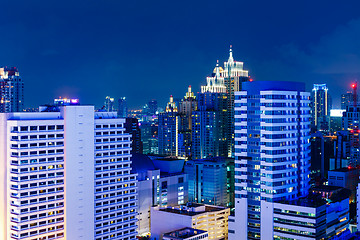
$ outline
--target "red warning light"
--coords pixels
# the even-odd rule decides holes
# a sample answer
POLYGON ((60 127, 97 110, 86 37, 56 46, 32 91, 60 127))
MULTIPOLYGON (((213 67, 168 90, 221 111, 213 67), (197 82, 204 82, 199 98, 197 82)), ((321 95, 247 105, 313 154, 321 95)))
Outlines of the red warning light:
POLYGON ((356 84, 352 84, 351 87, 354 88, 356 87, 356 84))

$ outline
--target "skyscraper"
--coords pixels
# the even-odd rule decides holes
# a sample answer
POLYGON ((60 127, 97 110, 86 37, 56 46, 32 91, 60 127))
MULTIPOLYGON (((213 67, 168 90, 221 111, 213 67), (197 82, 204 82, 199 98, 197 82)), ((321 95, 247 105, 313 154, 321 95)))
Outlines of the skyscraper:
POLYGON ((346 110, 346 107, 353 103, 354 99, 353 93, 350 91, 349 91, 346 93, 341 95, 341 109, 346 110))
POLYGON ((105 109, 103 109, 107 112, 111 112, 115 111, 114 104, 114 98, 112 98, 109 96, 108 95, 105 99, 104 106, 105 109))
POLYGON ((127 113, 128 109, 127 108, 127 104, 126 97, 122 97, 118 99, 118 117, 125 118, 127 117, 127 113))
POLYGON ((19 74, 18 69, 14 67, 10 68, 6 67, 4 68, 0 68, 0 113, 9 112, 19 112, 23 110, 24 106, 24 84, 19 74))
POLYGON ((229 57, 228 61, 224 63, 224 71, 220 72, 221 76, 224 77, 227 95, 228 105, 228 119, 229 123, 228 126, 229 130, 228 131, 230 135, 230 142, 228 152, 229 150, 228 157, 234 157, 234 99, 234 93, 242 90, 242 86, 244 82, 246 82, 250 80, 248 73, 248 71, 243 69, 243 62, 235 61, 233 57, 232 46, 230 46, 229 57))
POLYGON ((309 188, 310 160, 310 122, 309 93, 305 92, 305 87, 304 83, 290 82, 257 81, 243 83, 243 91, 235 93, 235 196, 235 215, 232 228, 234 239, 273 239, 274 231, 273 225, 274 219, 274 202, 295 199, 307 195, 309 188))
POLYGON ((143 152, 143 144, 141 140, 141 130, 139 126, 139 122, 137 118, 126 118, 125 124, 124 125, 126 133, 129 133, 132 137, 132 153, 137 153, 142 154, 143 152))
POLYGON ((172 96, 170 96, 170 102, 167 104, 165 112, 159 114, 159 118, 158 131, 159 132, 158 139, 159 154, 167 155, 172 156, 178 156, 178 140, 179 124, 179 120, 178 109, 174 101, 172 96))
POLYGON ((131 173, 131 142, 130 135, 124 132, 124 119, 116 118, 116 113, 110 112, 94 112, 94 106, 59 106, 59 110, 31 113, 6 113, 0 114, 0 160, 1 167, 0 192, 0 239, 87 239, 92 240, 115 239, 135 239, 136 235, 137 197, 137 182, 136 175, 131 173))
POLYGON ((197 103, 196 98, 192 90, 190 85, 184 97, 181 101, 179 105, 179 114, 180 118, 179 129, 179 150, 178 155, 184 157, 190 157, 191 155, 192 137, 192 113, 197 110, 197 103))
POLYGON ((330 130, 330 113, 331 107, 332 105, 330 96, 326 84, 314 84, 314 86, 312 92, 312 116, 313 126, 316 130, 321 131, 328 133, 330 130))
POLYGON ((148 103, 149 112, 151 115, 155 115, 157 111, 158 107, 158 104, 156 100, 150 100, 148 103))

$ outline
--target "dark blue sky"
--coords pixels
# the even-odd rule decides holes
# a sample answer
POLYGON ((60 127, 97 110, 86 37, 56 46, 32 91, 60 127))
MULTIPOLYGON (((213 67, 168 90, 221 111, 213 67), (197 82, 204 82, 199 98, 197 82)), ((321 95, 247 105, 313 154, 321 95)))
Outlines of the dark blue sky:
POLYGON ((234 60, 243 61, 254 80, 280 80, 305 81, 309 90, 313 83, 328 83, 335 105, 339 105, 339 95, 348 89, 350 82, 360 78, 360 1, 346 1, 346 4, 339 1, 159 1, 116 0, 89 1, 45 1, 4 1, 1 5, 0 24, 1 33, 0 42, 0 66, 17 66, 25 82, 25 98, 27 108, 50 102, 57 96, 79 97, 82 103, 101 105, 106 95, 115 97, 126 96, 130 107, 140 106, 151 99, 157 99, 162 106, 171 94, 181 98, 191 84, 195 92, 199 91, 201 85, 205 84, 205 77, 210 74, 218 58, 222 62, 227 59, 229 45, 233 44, 234 60))

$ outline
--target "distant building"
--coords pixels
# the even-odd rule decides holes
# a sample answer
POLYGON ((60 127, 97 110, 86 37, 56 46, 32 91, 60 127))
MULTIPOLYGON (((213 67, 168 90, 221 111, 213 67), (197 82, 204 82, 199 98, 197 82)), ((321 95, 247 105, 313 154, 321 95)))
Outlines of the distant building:
POLYGON ((0 113, 11 112, 19 112, 23 111, 24 107, 24 83, 20 75, 18 70, 14 67, 9 68, 5 67, 0 69, 0 113))
POLYGON ((148 102, 149 114, 154 115, 157 113, 158 108, 158 104, 156 100, 151 100, 148 102))
POLYGON ((162 239, 165 233, 187 227, 203 230, 208 232, 208 238, 216 240, 224 239, 228 239, 228 217, 231 209, 222 207, 206 205, 194 203, 187 203, 189 204, 172 207, 155 207, 151 208, 151 239, 162 239))
POLYGON ((330 158, 330 163, 329 170, 331 170, 340 169, 348 166, 350 161, 351 155, 350 157, 351 148, 349 132, 347 131, 338 131, 335 138, 334 143, 334 158, 330 158))
POLYGON ((141 134, 141 138, 143 145, 143 153, 146 154, 159 154, 158 145, 158 125, 157 123, 147 122, 141 122, 140 124, 141 134))
POLYGON ((122 97, 118 99, 118 117, 125 118, 127 117, 128 110, 126 97, 122 97))
POLYGON ((337 109, 331 109, 330 114, 330 134, 333 135, 337 132, 342 130, 342 121, 343 113, 347 110, 337 109))
POLYGON ((316 130, 321 131, 328 133, 330 130, 330 111, 332 107, 332 103, 331 98, 328 92, 328 88, 327 88, 326 84, 314 84, 312 92, 312 118, 313 126, 316 130))
MULTIPOLYGON (((346 110, 346 108, 350 105, 352 105, 354 101, 354 97, 353 92, 349 91, 346 93, 341 95, 341 109, 346 110)), ((357 102, 357 99, 356 100, 357 102)))
POLYGON ((348 137, 350 146, 349 165, 355 167, 359 165, 360 165, 360 126, 359 128, 360 122, 360 105, 355 105, 353 104, 348 106, 346 110, 343 114, 342 123, 342 130, 348 132, 348 137))
POLYGON ((223 206, 227 206, 229 202, 229 197, 227 193, 227 165, 225 159, 219 158, 212 158, 214 159, 192 160, 188 160, 185 165, 184 170, 188 175, 189 195, 189 201, 194 202, 212 205, 223 206))
POLYGON ((111 112, 115 111, 114 104, 114 100, 115 102, 114 98, 112 98, 109 96, 108 95, 105 99, 104 106, 104 110, 107 112, 111 112))
POLYGON ((142 154, 143 152, 143 144, 141 140, 141 130, 139 126, 139 123, 138 119, 134 118, 126 118, 124 126, 125 128, 125 132, 131 134, 132 138, 132 153, 138 153, 142 154))
POLYGON ((178 109, 174 101, 172 96, 170 96, 170 101, 167 106, 165 112, 159 114, 158 135, 158 139, 159 153, 160 155, 177 156, 179 151, 178 145, 179 121, 180 118, 178 113, 178 109))
POLYGON ((186 227, 181 229, 170 232, 163 234, 163 240, 209 240, 207 231, 186 227))
POLYGON ((183 173, 182 170, 184 164, 184 160, 163 158, 159 157, 152 157, 152 159, 145 155, 141 154, 133 154, 132 160, 133 164, 133 172, 138 174, 138 191, 139 211, 138 234, 142 236, 150 234, 150 208, 153 206, 174 206, 188 202, 188 185, 187 174, 183 173))
POLYGON ((196 98, 192 90, 190 85, 184 97, 180 103, 179 104, 179 113, 180 119, 179 117, 178 146, 178 156, 190 158, 188 157, 191 157, 192 139, 192 113, 197 110, 197 103, 196 98))

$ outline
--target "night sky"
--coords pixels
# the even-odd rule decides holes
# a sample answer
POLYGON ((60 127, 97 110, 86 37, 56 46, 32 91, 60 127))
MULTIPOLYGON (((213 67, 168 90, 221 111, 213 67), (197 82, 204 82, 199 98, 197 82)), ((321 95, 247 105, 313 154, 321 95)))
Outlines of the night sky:
POLYGON ((16 0, 1 2, 0 25, 1 32, 0 43, 0 66, 17 66, 25 82, 25 107, 34 107, 44 103, 49 103, 58 96, 80 98, 82 103, 94 104, 98 107, 102 105, 105 97, 109 95, 116 98, 126 95, 129 107, 139 107, 151 99, 157 99, 162 107, 172 93, 176 97, 182 97, 187 90, 187 85, 192 85, 195 92, 200 91, 200 86, 206 83, 205 77, 211 74, 218 58, 221 63, 228 59, 229 44, 233 44, 234 60, 242 61, 254 80, 281 80, 304 81, 310 91, 312 83, 328 83, 335 107, 340 105, 340 94, 346 91, 353 80, 360 78, 360 4, 358 0, 348 1, 170 1, 105 0, 99 1, 43 1, 16 0))

